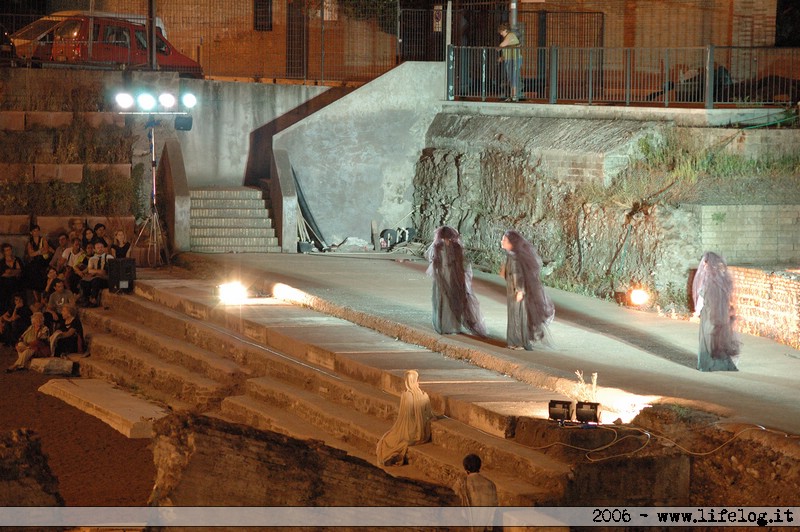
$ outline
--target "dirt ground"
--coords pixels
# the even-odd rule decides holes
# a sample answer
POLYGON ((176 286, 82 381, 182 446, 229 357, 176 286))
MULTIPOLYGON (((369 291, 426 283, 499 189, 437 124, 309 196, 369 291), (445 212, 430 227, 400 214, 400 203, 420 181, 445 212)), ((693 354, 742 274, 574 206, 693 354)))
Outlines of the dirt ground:
MULTIPOLYGON (((49 465, 59 484, 59 491, 67 506, 142 506, 146 504, 155 479, 155 468, 149 439, 129 439, 101 421, 53 397, 37 392, 38 388, 53 377, 30 371, 9 373, 0 372, 0 389, 0 430, 6 432, 16 429, 25 428, 33 430, 40 438, 42 451, 46 454, 49 465)), ((0 368, 7 368, 16 358, 13 348, 0 347, 0 368)))

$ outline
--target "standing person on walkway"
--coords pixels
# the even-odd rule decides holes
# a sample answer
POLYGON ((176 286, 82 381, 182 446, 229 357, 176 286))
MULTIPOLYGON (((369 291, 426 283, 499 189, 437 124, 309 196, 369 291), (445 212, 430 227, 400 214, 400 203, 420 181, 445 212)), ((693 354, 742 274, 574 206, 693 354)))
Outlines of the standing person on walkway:
POLYGON ((419 386, 419 373, 415 370, 409 370, 405 372, 406 389, 401 395, 398 416, 392 428, 383 435, 379 441, 376 450, 378 466, 391 465, 402 465, 406 463, 407 450, 409 446, 428 442, 431 437, 431 422, 433 415, 429 397, 419 386))
POLYGON ((472 290, 472 266, 465 258, 461 237, 458 231, 448 226, 442 226, 434 231, 434 240, 426 253, 429 263, 427 274, 433 278, 432 299, 433 312, 432 317, 433 329, 440 334, 453 334, 462 332, 462 326, 481 337, 487 336, 486 327, 480 309, 479 303, 472 290))
POLYGON ((503 63, 506 81, 509 92, 509 97, 504 101, 518 101, 520 97, 521 71, 522 56, 521 52, 519 39, 515 33, 510 29, 508 24, 504 23, 500 25, 498 30, 503 39, 499 45, 500 51, 500 56, 498 60, 503 63))
POLYGON ((548 325, 552 322, 555 312, 554 304, 545 292, 540 279, 542 261, 534 248, 521 234, 514 230, 508 230, 502 235, 501 246, 507 254, 505 266, 502 273, 507 282, 507 344, 509 348, 532 350, 535 342, 540 341, 549 344, 550 340, 548 325))
MULTIPOLYGON (((467 474, 465 478, 461 479, 456 486, 455 491, 459 496, 463 506, 470 507, 470 520, 474 523, 480 522, 487 523, 492 521, 494 516, 494 510, 498 505, 498 500, 496 486, 492 481, 480 473, 482 462, 479 456, 475 454, 468 454, 463 459, 462 464, 467 474)), ((485 525, 471 526, 472 530, 492 530, 494 526, 485 525)))
POLYGON ((693 281, 693 294, 695 313, 700 319, 698 362, 697 366, 700 371, 738 371, 738 364, 740 344, 733 328, 735 320, 735 313, 731 300, 733 289, 733 281, 724 259, 715 253, 707 251, 702 257, 693 281))

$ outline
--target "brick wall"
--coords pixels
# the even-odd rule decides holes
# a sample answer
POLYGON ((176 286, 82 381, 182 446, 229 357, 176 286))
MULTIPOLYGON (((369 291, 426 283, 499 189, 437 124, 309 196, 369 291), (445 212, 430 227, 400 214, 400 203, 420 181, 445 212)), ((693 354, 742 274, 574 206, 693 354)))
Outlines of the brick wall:
POLYGON ((800 350, 800 270, 795 273, 784 271, 774 271, 737 267, 729 267, 735 282, 735 303, 738 320, 737 329, 744 333, 770 338, 800 350))
POLYGON ((729 264, 740 265, 768 265, 773 264, 800 263, 800 205, 686 205, 682 207, 693 211, 697 216, 701 226, 700 231, 703 249, 715 251, 725 257, 729 264))

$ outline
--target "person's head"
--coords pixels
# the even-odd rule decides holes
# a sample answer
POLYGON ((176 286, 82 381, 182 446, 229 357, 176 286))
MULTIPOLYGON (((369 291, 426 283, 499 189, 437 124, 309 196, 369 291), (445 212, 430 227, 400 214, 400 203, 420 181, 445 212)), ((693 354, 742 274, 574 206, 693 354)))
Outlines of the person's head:
POLYGON ((97 223, 94 227, 94 231, 95 235, 99 237, 103 237, 105 235, 106 229, 105 225, 101 223, 97 223))
POLYGON ((91 241, 94 239, 95 235, 94 231, 90 228, 86 228, 84 231, 83 236, 84 241, 91 241))
POLYGON ((127 242, 126 237, 124 231, 121 230, 117 230, 114 235, 114 240, 116 244, 121 245, 123 245, 127 242))
POLYGON ((58 274, 57 270, 53 267, 49 267, 47 273, 47 279, 56 278, 58 274))
POLYGON ((73 238, 72 243, 72 249, 74 253, 75 253, 79 252, 82 248, 82 242, 80 238, 73 238))
POLYGON ((13 248, 11 244, 9 243, 3 243, 0 247, 2 250, 3 255, 6 257, 10 257, 13 253, 13 248))
POLYGON ((479 456, 475 454, 467 454, 463 459, 462 463, 464 468, 466 472, 471 473, 478 473, 481 468, 482 462, 479 456))
POLYGON ((14 294, 13 299, 14 306, 18 308, 24 306, 25 302, 24 296, 20 293, 16 293, 18 294, 14 294))
POLYGON ((407 390, 413 391, 414 390, 419 389, 419 383, 418 385, 419 375, 416 370, 407 370, 405 373, 405 382, 407 390))
POLYGON ((30 227, 30 234, 33 236, 38 236, 40 232, 40 226, 36 224, 35 224, 30 227))
POLYGON ((85 248, 85 252, 87 256, 93 256, 95 247, 94 242, 90 241, 86 243, 85 248))
POLYGON ((504 36, 508 33, 509 29, 509 25, 506 23, 501 23, 498 28, 498 33, 499 31, 500 35, 504 36))
POLYGON ((53 284, 53 287, 54 291, 59 293, 64 291, 65 287, 64 280, 62 279, 56 279, 53 284))
POLYGON ((44 323, 44 316, 42 312, 36 312, 32 314, 31 318, 31 322, 34 327, 41 327, 44 323))
POLYGON ((83 231, 84 227, 84 222, 82 219, 78 218, 74 218, 70 220, 70 226, 72 230, 77 231, 80 233, 83 231))
POLYGON ((96 255, 100 255, 105 253, 106 251, 106 243, 103 239, 98 239, 94 244, 94 251, 96 255))
POLYGON ((525 239, 520 233, 514 230, 507 230, 503 235, 501 242, 501 246, 507 251, 515 251, 524 246, 527 241, 525 239))
POLYGON ((66 320, 76 317, 77 313, 76 308, 71 305, 63 305, 61 309, 61 313, 62 317, 66 320))
POLYGON ((58 244, 62 249, 67 247, 68 241, 68 237, 66 233, 62 233, 58 235, 58 244))
POLYGON ((435 240, 450 241, 456 241, 461 237, 457 230, 449 226, 440 226, 435 232, 435 240))

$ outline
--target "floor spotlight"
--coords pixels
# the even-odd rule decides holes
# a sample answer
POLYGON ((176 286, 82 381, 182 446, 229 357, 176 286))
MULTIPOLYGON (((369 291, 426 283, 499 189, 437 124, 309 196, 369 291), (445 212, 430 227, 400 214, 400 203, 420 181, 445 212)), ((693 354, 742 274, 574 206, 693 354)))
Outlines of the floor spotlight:
POLYGON ((568 421, 572 419, 572 402, 564 400, 550 400, 548 409, 549 415, 549 419, 559 421, 568 421))
POLYGON ((576 406, 575 415, 576 421, 583 423, 599 423, 599 403, 593 402, 578 402, 576 406))
POLYGON ((246 302, 248 298, 247 288, 238 282, 230 282, 218 286, 219 293, 218 291, 220 302, 225 305, 240 305, 246 302))

